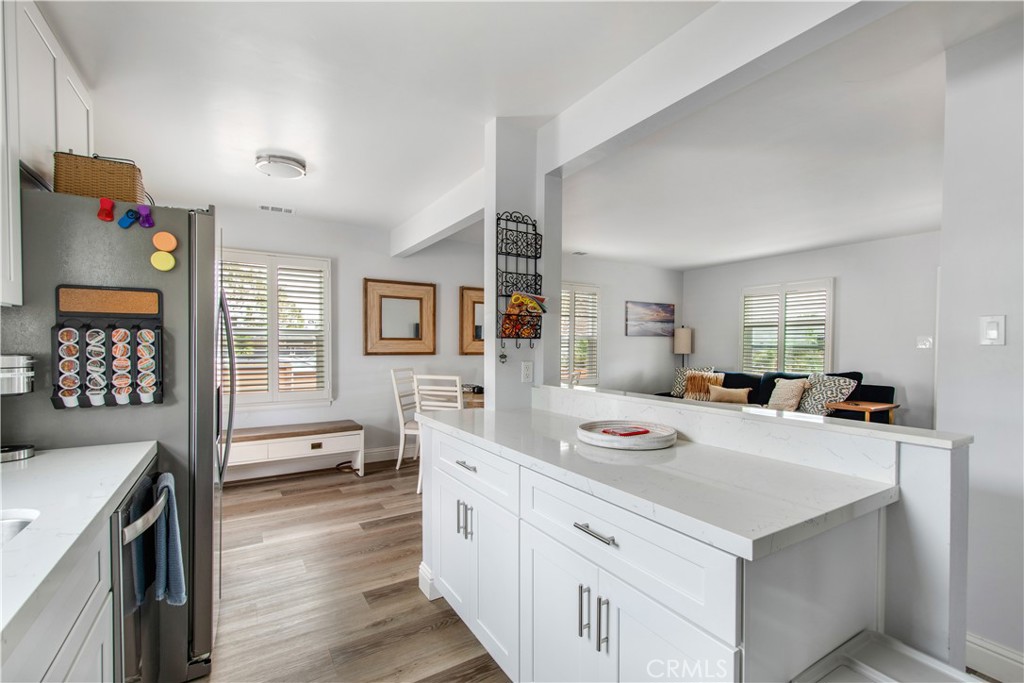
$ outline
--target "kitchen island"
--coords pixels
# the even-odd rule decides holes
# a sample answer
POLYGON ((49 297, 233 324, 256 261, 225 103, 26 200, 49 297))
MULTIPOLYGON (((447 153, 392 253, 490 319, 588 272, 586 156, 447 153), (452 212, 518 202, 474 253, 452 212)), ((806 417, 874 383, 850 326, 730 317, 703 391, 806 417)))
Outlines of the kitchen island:
MULTIPOLYGON (((730 410, 616 394, 581 393, 547 387, 535 389, 534 409, 519 411, 459 411, 424 415, 424 556, 419 583, 429 598, 444 596, 510 677, 519 680, 787 680, 861 630, 913 630, 923 618, 932 631, 914 646, 935 645, 930 653, 948 662, 957 654, 960 566, 949 556, 944 567, 903 567, 900 551, 889 551, 892 521, 915 533, 922 513, 942 503, 941 491, 932 502, 920 489, 940 485, 931 474, 901 481, 902 468, 930 458, 953 473, 946 488, 947 541, 961 533, 960 500, 968 437, 915 430, 853 430, 827 419, 796 421, 774 414, 730 410), (588 419, 648 420, 671 425, 681 433, 675 446, 659 451, 614 451, 577 442, 575 427, 588 419), (887 597, 906 571, 917 572, 927 587, 887 597), (938 598, 909 615, 904 603, 923 594, 938 598), (912 494, 912 507, 900 500, 904 483, 912 494)), ((942 552, 917 544, 918 561, 942 552)))
MULTIPOLYGON (((156 441, 120 444, 38 451, 34 458, 0 465, 0 485, 3 509, 35 517, 19 534, 0 547, 2 570, 0 617, 2 624, 2 664, 5 680, 18 673, 12 680, 41 679, 80 614, 69 593, 81 585, 103 603, 102 589, 110 590, 110 516, 157 454, 156 441)), ((112 639, 113 624, 107 629, 112 639)))

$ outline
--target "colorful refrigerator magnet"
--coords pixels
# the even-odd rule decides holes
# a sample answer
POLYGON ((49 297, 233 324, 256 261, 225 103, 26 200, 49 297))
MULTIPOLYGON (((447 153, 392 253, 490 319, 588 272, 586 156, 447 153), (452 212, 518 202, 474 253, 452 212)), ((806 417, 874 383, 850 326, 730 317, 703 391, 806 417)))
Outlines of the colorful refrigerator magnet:
POLYGON ((129 228, 138 220, 140 216, 139 212, 133 209, 128 209, 118 222, 119 227, 126 229, 129 228))
POLYGON ((156 251, 150 256, 151 265, 157 270, 166 272, 172 270, 176 264, 176 259, 172 254, 162 251, 156 251))
POLYGON ((152 241, 155 248, 161 251, 168 252, 175 250, 177 246, 177 239, 173 234, 165 231, 161 231, 153 235, 152 241))
POLYGON ((139 222, 140 226, 144 228, 152 228, 155 224, 151 214, 151 207, 147 205, 138 205, 137 210, 140 215, 139 222))
POLYGON ((100 198, 100 208, 97 215, 98 219, 103 221, 110 222, 114 221, 114 201, 108 198, 100 198))

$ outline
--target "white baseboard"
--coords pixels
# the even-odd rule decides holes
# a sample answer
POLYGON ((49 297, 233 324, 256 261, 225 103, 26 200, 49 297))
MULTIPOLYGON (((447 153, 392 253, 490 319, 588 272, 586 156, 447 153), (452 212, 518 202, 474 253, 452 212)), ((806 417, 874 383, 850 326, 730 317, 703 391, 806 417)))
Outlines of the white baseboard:
POLYGON ((1018 683, 1024 681, 1024 653, 1016 651, 971 633, 967 633, 966 662, 968 667, 987 676, 1006 683, 1018 683))
POLYGON ((432 572, 422 561, 419 566, 418 577, 419 588, 429 600, 433 601, 442 596, 433 583, 432 572))

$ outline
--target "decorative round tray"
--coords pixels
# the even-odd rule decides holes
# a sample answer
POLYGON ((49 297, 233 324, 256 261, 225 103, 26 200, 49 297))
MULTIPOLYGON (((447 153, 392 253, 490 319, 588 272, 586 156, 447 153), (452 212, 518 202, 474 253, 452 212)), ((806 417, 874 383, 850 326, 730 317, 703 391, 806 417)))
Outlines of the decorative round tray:
POLYGON ((577 429, 577 437, 582 442, 607 448, 626 450, 655 450, 669 447, 675 444, 677 437, 676 430, 666 425, 644 422, 614 420, 589 422, 579 425, 577 429))

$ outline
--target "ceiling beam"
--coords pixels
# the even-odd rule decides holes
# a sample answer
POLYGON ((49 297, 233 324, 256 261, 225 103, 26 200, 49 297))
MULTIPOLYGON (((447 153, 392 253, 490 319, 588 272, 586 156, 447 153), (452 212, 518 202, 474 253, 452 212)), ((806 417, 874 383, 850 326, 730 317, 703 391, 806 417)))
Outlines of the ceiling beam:
POLYGON ((741 3, 719 2, 544 125, 538 132, 538 174, 552 173, 565 177, 706 106, 904 6, 907 2, 841 2, 741 3))
POLYGON ((404 257, 409 256, 483 219, 484 214, 485 184, 484 168, 475 173, 408 220, 390 231, 390 254, 394 257, 404 257))

